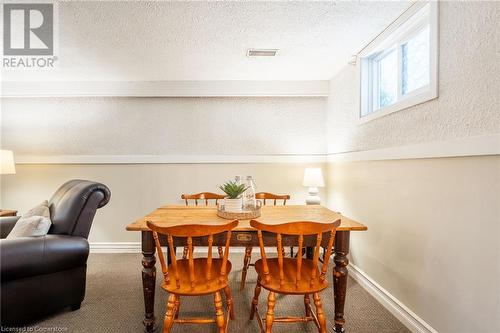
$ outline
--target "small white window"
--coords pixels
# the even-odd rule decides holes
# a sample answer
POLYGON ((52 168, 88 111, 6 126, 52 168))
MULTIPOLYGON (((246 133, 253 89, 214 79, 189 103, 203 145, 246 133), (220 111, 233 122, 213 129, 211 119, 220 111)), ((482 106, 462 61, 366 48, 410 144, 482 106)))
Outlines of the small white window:
POLYGON ((360 121, 365 122, 409 107, 437 97, 437 37, 438 2, 420 3, 415 4, 402 15, 360 53, 361 75, 361 100, 360 121))

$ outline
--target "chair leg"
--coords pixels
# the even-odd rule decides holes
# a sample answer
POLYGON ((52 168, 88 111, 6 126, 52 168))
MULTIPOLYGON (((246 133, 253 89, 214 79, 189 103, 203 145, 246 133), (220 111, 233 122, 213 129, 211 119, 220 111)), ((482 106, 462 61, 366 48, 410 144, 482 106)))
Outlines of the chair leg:
POLYGON ((258 299, 261 291, 260 278, 259 276, 255 289, 254 294, 254 296, 252 302, 250 317, 250 320, 253 320, 256 310, 257 312, 258 303, 258 299))
POLYGON ((234 308, 233 301, 230 288, 231 287, 227 286, 224 289, 224 291, 226 299, 228 306, 230 319, 233 320, 235 319, 234 308))
POLYGON ((304 296, 304 300, 305 312, 306 317, 310 317, 311 315, 310 303, 310 299, 309 294, 305 294, 304 296))
POLYGON ((223 253, 223 248, 220 246, 218 246, 218 252, 219 258, 223 258, 224 254, 223 253))
POLYGON ((175 314, 174 318, 177 319, 178 319, 180 310, 180 298, 178 295, 175 300, 175 314))
POLYGON ((240 286, 240 290, 243 290, 245 286, 246 277, 250 262, 251 258, 252 248, 252 246, 248 246, 245 248, 245 252, 244 261, 241 279, 240 286))
POLYGON ((169 333, 174 321, 175 303, 177 297, 176 295, 171 293, 169 296, 167 305, 167 309, 164 321, 163 332, 164 333, 169 333))
POLYGON ((266 333, 272 333, 272 327, 274 320, 274 309, 276 301, 275 293, 273 292, 269 292, 268 301, 268 308, 266 318, 266 333))
POLYGON ((187 259, 188 249, 188 248, 186 245, 183 249, 183 253, 182 257, 183 259, 187 259))
POLYGON ((214 299, 216 318, 216 322, 218 329, 219 333, 225 333, 225 324, 224 313, 222 309, 222 299, 219 291, 216 291, 214 295, 214 299))
POLYGON ((313 296, 314 302, 316 309, 317 316, 320 327, 319 332, 321 333, 325 333, 327 332, 326 325, 326 320, 322 307, 322 303, 320 298, 319 293, 314 293, 313 296))

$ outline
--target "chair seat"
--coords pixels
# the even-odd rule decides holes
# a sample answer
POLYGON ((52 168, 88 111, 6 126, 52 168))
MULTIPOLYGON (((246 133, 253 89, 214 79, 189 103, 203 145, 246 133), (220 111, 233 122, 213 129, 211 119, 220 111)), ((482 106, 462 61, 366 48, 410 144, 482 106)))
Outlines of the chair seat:
POLYGON ((297 259, 293 258, 283 258, 283 262, 284 280, 282 285, 280 285, 280 279, 278 258, 267 259, 269 271, 269 279, 266 283, 263 272, 263 263, 261 258, 255 262, 255 268, 261 280, 261 286, 268 290, 279 293, 296 294, 314 293, 326 289, 328 286, 328 282, 325 278, 324 282, 319 280, 320 274, 318 267, 314 265, 312 260, 306 259, 302 260, 300 280, 298 284, 296 284, 297 269, 297 259), (311 281, 313 267, 316 272, 316 277, 311 281))
POLYGON ((201 295, 213 293, 222 289, 228 285, 227 276, 230 272, 232 267, 231 263, 228 259, 226 267, 227 274, 223 280, 220 279, 220 273, 223 260, 224 259, 212 258, 211 275, 210 281, 206 279, 207 258, 194 258, 194 268, 195 284, 192 288, 189 275, 189 260, 187 259, 177 260, 177 266, 179 278, 179 287, 177 287, 175 277, 176 276, 175 271, 172 265, 168 267, 170 283, 163 282, 161 287, 170 293, 187 296, 192 295, 201 295))

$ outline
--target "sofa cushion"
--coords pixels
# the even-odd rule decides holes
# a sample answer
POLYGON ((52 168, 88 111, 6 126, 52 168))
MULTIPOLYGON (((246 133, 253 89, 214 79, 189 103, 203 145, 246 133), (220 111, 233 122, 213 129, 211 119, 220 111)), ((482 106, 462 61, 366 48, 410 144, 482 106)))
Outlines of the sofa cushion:
POLYGON ((18 220, 19 220, 20 216, 10 216, 6 217, 0 217, 0 239, 5 239, 14 227, 18 220))
POLYGON ((21 217, 14 226, 10 233, 5 237, 8 239, 12 239, 22 237, 28 237, 45 236, 48 232, 50 228, 51 224, 50 215, 50 211, 48 206, 48 202, 46 200, 30 210, 21 217))
POLYGON ((86 265, 86 261, 89 253, 89 245, 86 239, 79 237, 75 237, 63 235, 49 235, 41 237, 22 237, 14 239, 0 239, 0 261, 1 265, 0 276, 2 283, 12 280, 27 277, 44 274, 49 274, 74 268, 86 265))

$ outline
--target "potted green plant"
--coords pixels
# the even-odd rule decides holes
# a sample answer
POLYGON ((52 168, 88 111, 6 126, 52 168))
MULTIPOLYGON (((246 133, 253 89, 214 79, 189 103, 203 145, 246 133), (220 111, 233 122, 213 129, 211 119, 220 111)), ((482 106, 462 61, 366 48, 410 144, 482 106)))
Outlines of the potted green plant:
POLYGON ((238 184, 234 181, 230 181, 218 187, 227 195, 224 200, 224 206, 226 211, 231 212, 242 212, 243 200, 242 194, 244 193, 247 188, 244 184, 238 184))

